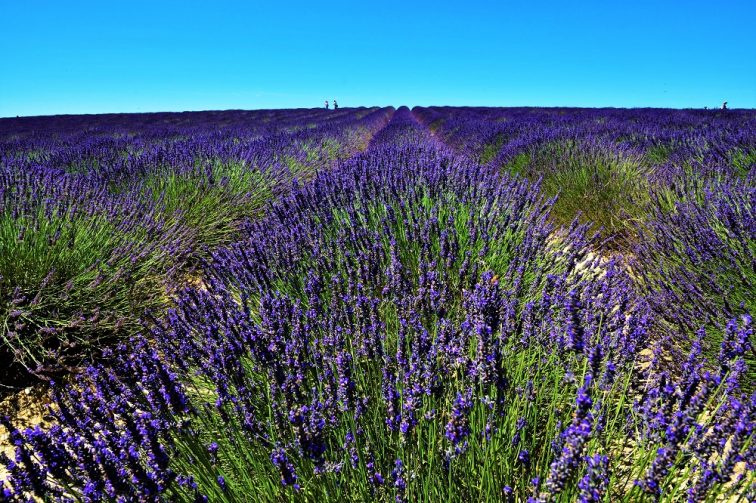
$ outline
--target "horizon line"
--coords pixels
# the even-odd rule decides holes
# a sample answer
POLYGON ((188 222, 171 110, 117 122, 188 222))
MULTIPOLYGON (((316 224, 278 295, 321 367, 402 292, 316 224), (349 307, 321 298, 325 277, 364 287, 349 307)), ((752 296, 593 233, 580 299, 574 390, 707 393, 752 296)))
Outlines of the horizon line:
MULTIPOLYGON (((723 111, 718 107, 668 107, 646 106, 609 106, 539 105, 416 105, 411 107, 407 105, 360 105, 358 106, 340 106, 339 109, 380 108, 391 108, 398 109, 406 106, 411 110, 418 108, 491 108, 514 109, 573 109, 596 110, 680 110, 723 111)), ((120 112, 116 111, 102 112, 60 113, 30 115, 0 116, 0 120, 10 119, 43 118, 85 116, 126 115, 171 114, 191 113, 224 112, 266 111, 279 110, 314 110, 321 109, 325 110, 323 106, 317 107, 290 107, 206 109, 167 110, 133 111, 120 112)), ((726 111, 756 111, 756 107, 727 107, 726 111)))

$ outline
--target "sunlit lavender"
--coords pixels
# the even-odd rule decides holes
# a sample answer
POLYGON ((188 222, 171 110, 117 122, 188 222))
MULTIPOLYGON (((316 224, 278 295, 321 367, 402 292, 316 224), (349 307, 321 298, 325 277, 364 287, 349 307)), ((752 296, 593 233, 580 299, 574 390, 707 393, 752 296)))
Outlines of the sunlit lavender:
POLYGON ((50 396, 48 420, 34 427, 0 417, 10 441, 9 455, 0 453, 0 498, 12 501, 606 501, 751 501, 756 499, 756 352, 753 319, 756 284, 756 112, 711 110, 389 107, 0 119, 0 348, 2 389, 41 388, 50 396))

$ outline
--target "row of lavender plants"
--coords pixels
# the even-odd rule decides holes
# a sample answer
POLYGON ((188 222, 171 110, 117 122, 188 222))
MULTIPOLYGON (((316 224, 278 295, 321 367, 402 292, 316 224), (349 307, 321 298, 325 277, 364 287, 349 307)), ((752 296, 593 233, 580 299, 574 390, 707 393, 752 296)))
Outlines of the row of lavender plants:
POLYGON ((756 116, 749 110, 678 110, 638 109, 470 108, 432 107, 414 110, 437 135, 458 151, 490 168, 541 180, 544 191, 551 196, 561 194, 554 208, 554 218, 564 225, 576 216, 602 230, 606 238, 617 247, 628 248, 637 241, 637 225, 650 219, 648 206, 653 204, 648 192, 656 188, 690 184, 692 180, 745 180, 753 186, 756 160, 756 116))
MULTIPOLYGON (((578 216, 604 231, 604 254, 620 249, 636 260, 630 260, 639 289, 650 298, 658 319, 665 321, 660 328, 669 333, 687 352, 699 326, 708 326, 710 334, 705 350, 713 357, 722 341, 723 320, 754 312, 756 295, 756 114, 747 110, 714 110, 516 109, 425 108, 415 111, 437 134, 458 151, 491 168, 541 180, 547 195, 558 195, 556 221, 564 222, 578 216)), ((756 361, 756 353, 749 354, 752 369, 756 361)))
POLYGON ((328 115, 319 110, 240 112, 6 119, 0 121, 0 360, 9 363, 0 370, 0 392, 28 383, 33 378, 45 378, 74 370, 82 359, 97 353, 107 342, 135 334, 144 311, 160 311, 168 304, 168 292, 196 276, 195 265, 213 249, 234 239, 244 220, 260 214, 269 201, 285 193, 291 184, 365 148, 371 137, 387 121, 392 109, 351 109, 328 115))
POLYGON ((611 109, 430 107, 413 109, 415 114, 449 145, 482 164, 519 171, 525 163, 523 157, 533 154, 536 147, 561 139, 602 139, 621 147, 633 149, 642 156, 645 164, 665 167, 664 173, 689 166, 699 174, 712 173, 718 170, 745 177, 753 177, 751 168, 756 158, 754 151, 756 120, 751 110, 726 110, 611 109))
POLYGON ((5 420, 15 447, 14 460, 4 460, 9 474, 2 486, 6 499, 42 498, 65 501, 682 501, 751 500, 756 496, 753 435, 756 394, 750 394, 746 354, 752 350, 753 327, 750 316, 721 311, 721 342, 713 357, 705 353, 708 331, 700 326, 684 358, 669 358, 676 327, 659 332, 654 300, 639 294, 635 276, 622 259, 594 253, 602 241, 577 220, 560 229, 551 218, 556 199, 545 199, 538 184, 484 168, 447 148, 403 107, 373 140, 369 149, 282 196, 260 220, 246 223, 244 239, 216 250, 203 262, 207 280, 177 292, 174 308, 149 320, 142 335, 108 353, 108 362, 90 366, 76 385, 53 385, 53 427, 19 430, 5 420))

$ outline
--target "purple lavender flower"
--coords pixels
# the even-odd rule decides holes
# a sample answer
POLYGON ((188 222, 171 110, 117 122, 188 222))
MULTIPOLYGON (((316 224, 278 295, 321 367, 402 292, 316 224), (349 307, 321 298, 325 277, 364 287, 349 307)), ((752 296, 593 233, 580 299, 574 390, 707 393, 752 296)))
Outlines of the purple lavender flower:
POLYGON ((403 462, 398 457, 395 461, 393 470, 392 471, 392 477, 394 481, 394 486, 396 490, 396 497, 395 499, 397 503, 401 503, 405 501, 406 482, 405 478, 405 470, 403 462))
POLYGON ((297 492, 300 488, 294 466, 290 461, 286 453, 282 448, 278 447, 272 451, 270 458, 272 462, 281 472, 281 484, 284 486, 292 486, 297 492))
POLYGON ((608 457, 604 455, 598 454, 586 457, 587 468, 585 474, 578 483, 578 487, 580 490, 579 501, 582 503, 597 503, 603 500, 609 486, 608 457))
POLYGON ((469 422, 468 415, 473 406, 471 390, 467 390, 466 394, 457 393, 451 412, 450 418, 445 427, 445 436, 451 442, 456 454, 464 453, 466 440, 471 432, 469 422))
POLYGON ((520 463, 526 466, 530 464, 530 454, 528 450, 524 449, 522 449, 518 454, 517 458, 520 463))
MULTIPOLYGON (((567 481, 572 477, 582 461, 583 451, 587 442, 593 431, 594 418, 591 411, 592 401, 588 395, 586 387, 582 387, 578 391, 575 416, 570 424, 560 435, 561 448, 556 459, 551 463, 548 477, 546 481, 546 487, 553 494, 557 494, 563 490, 567 481)), ((587 379, 586 386, 590 383, 587 379)))

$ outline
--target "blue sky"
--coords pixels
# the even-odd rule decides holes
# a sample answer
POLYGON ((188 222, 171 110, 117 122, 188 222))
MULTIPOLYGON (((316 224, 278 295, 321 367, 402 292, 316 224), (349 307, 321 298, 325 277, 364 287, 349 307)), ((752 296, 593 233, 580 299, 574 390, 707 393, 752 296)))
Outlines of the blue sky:
POLYGON ((343 106, 376 105, 604 106, 715 107, 727 99, 732 107, 756 108, 756 1, 718 1, 472 2, 418 2, 410 1, 302 3, 289 1, 264 2, 194 1, 70 1, 0 0, 0 116, 141 111, 314 107, 336 97, 343 106))

